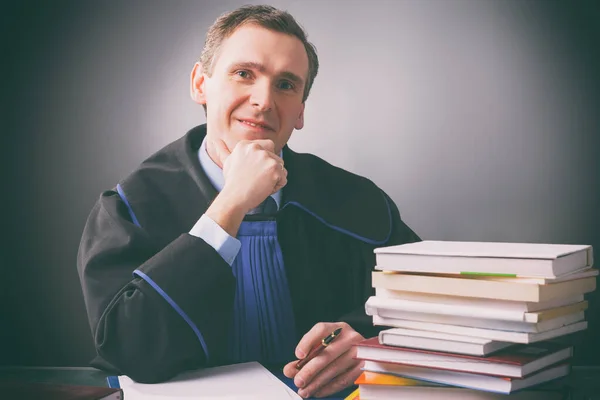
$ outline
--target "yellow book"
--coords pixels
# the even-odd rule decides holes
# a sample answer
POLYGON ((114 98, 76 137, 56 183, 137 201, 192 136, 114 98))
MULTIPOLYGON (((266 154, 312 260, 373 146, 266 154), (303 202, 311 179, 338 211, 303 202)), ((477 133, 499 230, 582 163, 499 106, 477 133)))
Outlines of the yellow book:
POLYGON ((360 400, 359 388, 358 390, 358 388, 355 390, 347 396, 344 400, 360 400))
POLYGON ((403 386, 439 386, 434 384, 393 375, 373 372, 367 371, 363 371, 363 373, 356 379, 355 384, 358 385, 380 385, 403 386))
POLYGON ((360 386, 348 396, 344 400, 375 399, 405 399, 403 398, 430 400, 546 400, 561 400, 564 394, 556 387, 545 390, 525 390, 511 394, 493 393, 485 391, 442 385, 430 382, 420 381, 388 374, 365 371, 354 382, 360 386))

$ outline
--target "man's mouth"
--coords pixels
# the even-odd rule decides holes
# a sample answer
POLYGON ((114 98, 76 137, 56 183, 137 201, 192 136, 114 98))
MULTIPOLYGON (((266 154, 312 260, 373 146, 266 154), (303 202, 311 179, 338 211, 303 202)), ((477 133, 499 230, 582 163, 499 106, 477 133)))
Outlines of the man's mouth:
POLYGON ((270 126, 264 123, 257 121, 249 120, 245 120, 239 119, 238 121, 246 125, 257 128, 261 128, 267 130, 273 130, 270 126))

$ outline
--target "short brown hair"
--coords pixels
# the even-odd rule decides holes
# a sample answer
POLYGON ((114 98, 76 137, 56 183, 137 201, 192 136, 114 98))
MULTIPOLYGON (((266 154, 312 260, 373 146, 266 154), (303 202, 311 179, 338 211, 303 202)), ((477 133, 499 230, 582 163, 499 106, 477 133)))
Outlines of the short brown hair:
POLYGON ((295 36, 303 43, 308 56, 309 65, 308 76, 305 84, 302 102, 306 100, 318 71, 319 64, 316 49, 307 39, 307 35, 303 29, 289 13, 267 5, 247 5, 230 12, 224 14, 219 17, 208 30, 203 50, 200 59, 203 72, 210 76, 212 73, 212 66, 220 47, 224 40, 230 36, 237 28, 246 23, 254 23, 272 31, 279 32, 295 36))

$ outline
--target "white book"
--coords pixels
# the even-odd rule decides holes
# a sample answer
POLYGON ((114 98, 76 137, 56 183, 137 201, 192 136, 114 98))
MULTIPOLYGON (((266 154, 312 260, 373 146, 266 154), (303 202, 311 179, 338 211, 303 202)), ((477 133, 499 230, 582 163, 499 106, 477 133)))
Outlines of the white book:
POLYGON ((424 241, 380 248, 375 249, 377 268, 381 270, 432 273, 469 274, 485 274, 520 277, 556 278, 582 268, 593 266, 593 254, 592 247, 588 245, 571 245, 527 243, 473 242, 424 241))
POLYGON ((575 313, 568 315, 537 323, 493 320, 475 318, 430 314, 405 312, 393 310, 381 310, 375 315, 388 319, 393 319, 406 320, 457 326, 468 327, 511 332, 530 333, 542 333, 585 320, 584 312, 575 313))
MULTIPOLYGON (((486 280, 500 282, 505 282, 525 284, 548 284, 568 281, 578 279, 597 276, 599 275, 599 270, 591 267, 586 267, 568 274, 553 278, 525 277, 510 277, 487 275, 461 275, 461 278, 481 280, 486 280)), ((446 275, 451 276, 451 273, 446 275)))
POLYGON ((576 296, 593 291, 596 287, 596 277, 591 277, 543 285, 533 284, 521 284, 481 280, 463 279, 459 277, 455 278, 407 274, 394 272, 372 271, 372 286, 376 288, 454 296, 484 298, 528 302, 544 302, 556 299, 576 296))
POLYGON ((377 298, 388 298, 412 301, 462 306, 468 306, 481 308, 523 313, 530 312, 536 312, 549 309, 566 306, 584 301, 584 295, 577 295, 569 297, 563 297, 541 302, 530 302, 492 299, 486 298, 477 298, 414 292, 393 290, 378 287, 374 289, 377 298))
POLYGON ((516 343, 532 343, 559 337, 579 331, 587 329, 587 321, 576 322, 565 326, 540 333, 520 332, 516 332, 488 329, 434 323, 417 321, 388 318, 377 316, 373 316, 373 321, 374 325, 411 329, 418 330, 432 331, 457 335, 470 336, 500 341, 516 343))
POLYGON ((363 370, 367 371, 383 373, 395 375, 418 380, 485 391, 501 393, 510 393, 517 390, 525 388, 565 376, 569 373, 570 368, 568 364, 564 364, 548 368, 521 379, 516 379, 478 374, 459 372, 437 369, 371 361, 365 361, 363 370))
POLYGON ((375 296, 371 296, 365 304, 365 310, 367 315, 375 315, 386 316, 391 318, 412 319, 402 317, 400 313, 419 313, 484 319, 536 323, 583 311, 587 309, 588 303, 585 301, 566 306, 538 312, 527 312, 508 310, 497 308, 472 305, 467 302, 460 305, 456 304, 424 302, 389 298, 375 296), (393 315, 394 310, 398 313, 393 315))
POLYGON ((497 351, 514 345, 514 343, 496 341, 488 339, 442 333, 438 332, 408 329, 398 328, 393 328, 385 330, 379 332, 378 339, 381 344, 398 347, 404 347, 435 351, 442 351, 453 353, 480 356, 485 356, 497 351))

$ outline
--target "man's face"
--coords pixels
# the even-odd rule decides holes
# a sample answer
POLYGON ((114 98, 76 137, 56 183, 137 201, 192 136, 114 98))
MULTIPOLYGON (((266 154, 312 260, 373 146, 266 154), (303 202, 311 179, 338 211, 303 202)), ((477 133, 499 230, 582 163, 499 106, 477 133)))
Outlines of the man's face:
POLYGON ((275 144, 275 152, 278 153, 287 142, 294 129, 302 129, 304 105, 302 100, 308 72, 308 57, 301 41, 293 36, 269 30, 254 24, 246 24, 236 29, 232 35, 223 42, 213 61, 212 76, 202 75, 200 64, 196 64, 192 73, 192 96, 196 102, 207 105, 207 133, 210 147, 210 141, 222 139, 231 152, 239 140, 271 139, 275 144))

